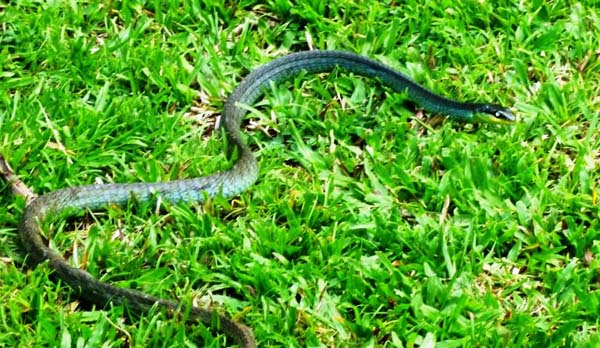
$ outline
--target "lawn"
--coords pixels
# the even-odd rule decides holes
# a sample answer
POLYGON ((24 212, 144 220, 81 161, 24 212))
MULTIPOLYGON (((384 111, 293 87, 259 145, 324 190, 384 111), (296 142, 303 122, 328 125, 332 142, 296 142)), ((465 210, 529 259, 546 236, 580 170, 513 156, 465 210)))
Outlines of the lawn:
MULTIPOLYGON (((338 71, 275 85, 255 106, 242 128, 261 165, 258 183, 234 199, 216 198, 202 204, 174 205, 137 202, 57 222, 49 242, 74 264, 110 283, 201 306, 213 306, 251 327, 261 347, 600 347, 600 131, 600 11, 591 2, 438 1, 302 1, 280 0, 231 2, 207 1, 22 1, 0 4, 0 151, 24 183, 40 194, 67 187, 95 183, 175 180, 209 174, 231 166, 222 132, 214 127, 227 96, 250 70, 288 53, 309 49, 339 49, 360 53, 393 66, 441 95, 466 101, 490 102, 510 106, 519 119, 513 126, 465 125, 420 111, 418 107, 374 81, 338 71)), ((226 347, 229 341, 219 331, 169 318, 158 310, 140 317, 119 306, 97 309, 79 301, 45 263, 33 269, 27 266, 16 229, 26 201, 13 197, 7 184, 0 181, 0 333, 0 347, 226 347)))

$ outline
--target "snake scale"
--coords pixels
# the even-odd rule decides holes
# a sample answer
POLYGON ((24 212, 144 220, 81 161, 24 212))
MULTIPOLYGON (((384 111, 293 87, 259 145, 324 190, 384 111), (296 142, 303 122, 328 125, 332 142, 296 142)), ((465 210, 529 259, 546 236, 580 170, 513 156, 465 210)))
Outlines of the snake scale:
MULTIPOLYGON (((458 102, 441 96, 423 87, 401 73, 379 62, 353 53, 338 51, 306 51, 290 54, 274 60, 258 68, 245 77, 226 101, 222 115, 221 125, 224 129, 231 145, 237 149, 238 159, 230 169, 203 177, 167 182, 92 185, 66 188, 45 194, 33 200, 26 208, 21 220, 19 230, 22 241, 30 260, 35 264, 47 260, 56 275, 71 287, 80 298, 102 307, 112 304, 123 304, 132 310, 144 313, 156 305, 164 307, 171 315, 177 316, 183 308, 180 303, 155 297, 139 291, 117 287, 99 280, 84 270, 72 266, 56 251, 48 247, 41 234, 41 226, 48 216, 65 212, 100 209, 109 205, 123 205, 133 196, 140 201, 148 200, 156 195, 172 203, 202 201, 207 197, 218 195, 229 197, 237 195, 257 181, 258 166, 252 152, 243 139, 240 128, 241 122, 248 110, 241 106, 253 104, 271 84, 291 79, 302 73, 324 73, 336 69, 376 79, 396 92, 403 93, 427 111, 446 115, 451 118, 467 122, 510 123, 516 119, 509 109, 496 105, 458 102)), ((257 344, 252 332, 248 327, 233 320, 215 309, 193 307, 185 309, 189 312, 189 320, 197 320, 208 326, 218 323, 216 328, 235 340, 242 348, 255 348, 257 344)))

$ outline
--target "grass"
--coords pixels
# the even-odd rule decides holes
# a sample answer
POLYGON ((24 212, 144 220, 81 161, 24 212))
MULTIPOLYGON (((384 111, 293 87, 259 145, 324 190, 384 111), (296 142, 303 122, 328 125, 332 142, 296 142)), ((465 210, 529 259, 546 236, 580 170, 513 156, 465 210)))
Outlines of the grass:
MULTIPOLYGON (((439 93, 459 99, 492 102, 513 106, 520 120, 512 127, 476 126, 427 119, 373 81, 338 72, 275 86, 243 127, 261 162, 260 182, 232 201, 218 198, 202 205, 168 207, 158 215, 148 203, 61 222, 52 243, 76 264, 107 281, 172 299, 217 306, 252 327, 261 347, 595 347, 599 345, 600 212, 598 207, 600 156, 599 116, 600 104, 600 14, 592 2, 425 2, 265 1, 248 0, 238 3, 175 1, 67 2, 16 1, 0 6, 0 149, 25 183, 39 193, 89 183, 175 180, 206 174, 228 167, 222 136, 212 128, 226 97, 249 70, 286 53, 311 48, 348 50, 368 55, 398 68, 439 93)), ((82 307, 45 264, 33 269, 24 266, 25 257, 18 242, 17 225, 25 203, 11 196, 6 184, 0 183, 0 312, 0 347, 194 347, 197 341, 208 347, 225 347, 225 339, 206 327, 186 327, 157 313, 131 320, 122 306, 104 310, 82 307)))

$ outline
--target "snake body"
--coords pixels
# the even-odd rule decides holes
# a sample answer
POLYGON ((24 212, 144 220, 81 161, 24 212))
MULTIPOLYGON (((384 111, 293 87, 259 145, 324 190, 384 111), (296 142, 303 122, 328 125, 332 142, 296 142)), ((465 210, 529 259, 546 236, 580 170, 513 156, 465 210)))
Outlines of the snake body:
MULTIPOLYGON (((359 75, 375 78, 395 91, 402 93, 428 111, 443 114, 462 121, 479 122, 508 123, 514 120, 513 114, 507 109, 498 105, 465 103, 447 99, 419 85, 406 76, 381 63, 353 53, 334 51, 306 51, 292 54, 276 59, 258 68, 244 78, 225 103, 221 125, 225 130, 230 143, 237 149, 238 158, 231 169, 206 176, 169 182, 91 185, 67 188, 48 193, 35 199, 26 207, 19 229, 22 241, 31 261, 38 263, 46 260, 57 275, 75 291, 78 296, 89 302, 102 306, 110 304, 122 304, 135 311, 144 312, 157 305, 162 306, 175 317, 182 309, 180 303, 158 298, 139 291, 116 287, 97 279, 84 270, 73 267, 57 252, 46 245, 41 234, 41 225, 49 215, 86 209, 95 210, 111 205, 124 205, 132 196, 142 202, 158 195, 164 200, 174 203, 196 201, 201 202, 207 197, 218 195, 229 197, 239 194, 255 182, 258 175, 258 166, 252 152, 243 139, 240 129, 241 121, 248 111, 240 105, 249 105, 255 102, 270 84, 288 80, 303 72, 310 73, 324 73, 337 68, 359 75)), ((255 348, 256 344, 252 331, 247 327, 212 309, 193 307, 188 309, 190 320, 197 320, 207 325, 213 324, 218 317, 218 328, 244 348, 255 348)))

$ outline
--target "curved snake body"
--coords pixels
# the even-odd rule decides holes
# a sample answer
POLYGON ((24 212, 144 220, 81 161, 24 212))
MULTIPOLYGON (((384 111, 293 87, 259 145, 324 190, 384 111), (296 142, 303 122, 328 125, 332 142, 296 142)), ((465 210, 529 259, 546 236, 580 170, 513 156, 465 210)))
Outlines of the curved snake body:
MULTIPOLYGON (((231 169, 202 177, 168 182, 94 185, 66 188, 43 195, 34 200, 27 206, 21 221, 20 235, 31 260, 37 263, 48 260, 50 266, 61 279, 72 287, 79 297, 103 307, 110 303, 127 305, 132 310, 144 312, 157 304, 164 307, 175 316, 181 309, 181 304, 152 296, 136 290, 120 288, 98 280, 87 272, 69 265, 61 255, 48 247, 42 238, 40 231, 42 224, 47 217, 70 209, 74 211, 83 209, 98 210, 110 204, 124 205, 133 195, 140 201, 151 199, 155 194, 172 203, 198 201, 220 194, 228 198, 238 194, 256 182, 259 168, 251 151, 244 141, 240 129, 241 121, 248 111, 240 105, 249 105, 255 102, 270 84, 293 78, 302 72, 311 73, 328 72, 336 68, 377 79, 397 92, 406 93, 409 98, 428 111, 447 115, 452 118, 470 122, 484 121, 496 123, 509 123, 515 119, 508 109, 496 105, 464 103, 442 97, 419 85, 404 75, 376 61, 352 53, 336 51, 308 51, 288 55, 270 62, 249 74, 232 93, 226 102, 222 116, 222 123, 230 142, 237 148, 238 158, 231 169)), ((211 326, 217 316, 219 328, 228 336, 234 338, 242 348, 256 348, 256 342, 250 329, 211 309, 193 307, 189 309, 190 318, 211 326)))

